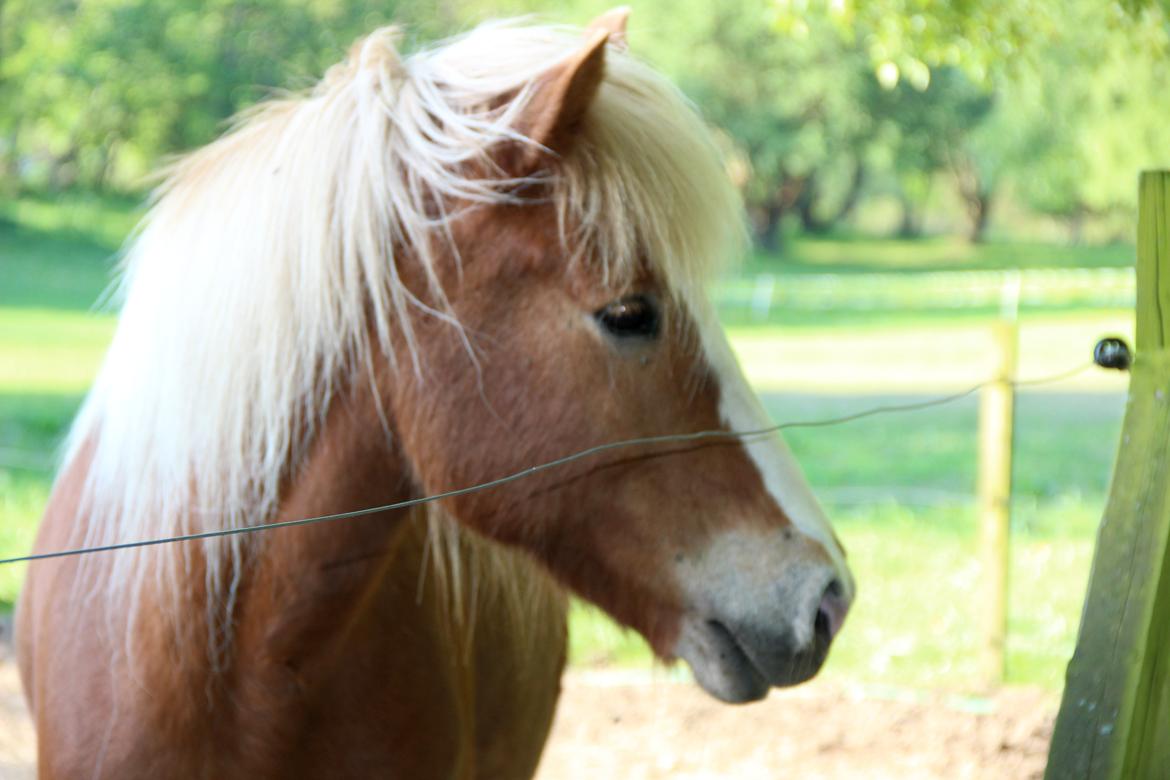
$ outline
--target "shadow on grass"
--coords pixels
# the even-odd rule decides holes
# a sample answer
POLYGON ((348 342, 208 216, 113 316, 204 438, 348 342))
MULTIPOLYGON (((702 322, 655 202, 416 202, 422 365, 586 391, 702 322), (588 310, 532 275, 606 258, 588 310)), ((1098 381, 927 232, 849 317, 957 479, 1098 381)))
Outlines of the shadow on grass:
POLYGON ((140 198, 112 196, 81 192, 69 192, 57 194, 29 194, 13 199, 0 200, 0 256, 3 260, 3 283, 0 287, 0 306, 82 310, 89 310, 109 284, 114 261, 121 245, 141 215, 140 198))
POLYGON ((1135 247, 1127 243, 1092 245, 1069 245, 1007 241, 972 244, 955 236, 931 236, 913 239, 884 238, 843 233, 824 236, 793 236, 783 254, 772 254, 759 250, 750 255, 745 270, 749 272, 791 273, 849 273, 991 270, 1031 268, 1133 267, 1135 247))
POLYGON ((54 457, 84 397, 82 394, 58 394, 0 393, 0 452, 21 453, 24 458, 22 464, 13 456, 11 466, 0 457, 0 468, 10 468, 27 471, 43 471, 45 467, 52 468, 54 457))
POLYGON ((64 235, 0 221, 0 254, 4 259, 4 284, 0 286, 0 306, 60 309, 86 311, 92 309, 111 280, 116 249, 85 237, 64 235))
MULTIPOLYGON (((720 321, 727 327, 745 330, 772 328, 783 328, 790 332, 831 329, 852 330, 877 326, 882 328, 983 325, 998 318, 1001 311, 999 306, 973 306, 951 307, 932 305, 928 302, 897 308, 822 308, 818 309, 772 306, 763 317, 751 309, 750 305, 738 302, 721 302, 718 311, 720 321)), ((1063 305, 1023 306, 1019 307, 1019 316, 1025 324, 1034 316, 1051 317, 1112 314, 1116 312, 1130 313, 1128 309, 1117 307, 1095 306, 1091 307, 1080 304, 1063 305)))

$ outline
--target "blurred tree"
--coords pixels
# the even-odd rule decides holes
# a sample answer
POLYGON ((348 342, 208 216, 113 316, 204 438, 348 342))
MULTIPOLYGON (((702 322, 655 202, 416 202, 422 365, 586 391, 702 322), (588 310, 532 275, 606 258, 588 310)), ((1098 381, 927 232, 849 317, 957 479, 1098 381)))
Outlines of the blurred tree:
MULTIPOLYGON (((1075 237, 1086 220, 1133 215, 1133 178, 1138 168, 1167 163, 1164 130, 1168 0, 1003 0, 721 0, 639 0, 631 30, 634 52, 666 70, 720 129, 763 246, 779 248, 787 221, 810 233, 830 230, 872 193, 892 193, 902 204, 901 230, 910 236, 920 232, 935 182, 952 181, 969 215, 969 235, 980 240, 1005 183, 1032 210, 1064 220, 1075 237)), ((274 90, 308 86, 361 34, 390 21, 404 22, 415 39, 430 39, 492 16, 539 11, 576 24, 607 8, 612 0, 152 0, 0 0, 0 190, 26 186, 137 188, 160 158, 209 141, 232 114, 274 90)))
POLYGON ((1063 26, 1065 0, 873 0, 776 0, 778 9, 777 28, 782 32, 806 26, 810 19, 831 20, 845 37, 863 45, 884 84, 890 86, 904 76, 921 87, 929 77, 929 68, 940 66, 960 67, 979 83, 998 72, 1031 62, 1036 52, 1036 44, 1054 37, 1063 26))
POLYGON ((941 3, 930 0, 779 0, 778 34, 782 36, 815 22, 832 21, 846 41, 863 44, 879 82, 895 94, 890 100, 877 100, 877 112, 894 127, 894 164, 904 207, 903 230, 915 233, 914 201, 926 193, 941 155, 970 216, 970 236, 977 241, 983 236, 996 190, 1005 179, 1012 178, 1030 208, 1068 220, 1071 234, 1077 238, 1086 217, 1135 209, 1133 179, 1138 169, 1167 163, 1157 118, 1165 114, 1164 88, 1170 0, 1127 0, 1123 3, 1094 0, 993 0, 941 3), (972 97, 953 92, 959 71, 995 99, 972 97), (946 77, 952 85, 936 93, 934 82, 946 77), (916 99, 906 82, 922 92, 916 99))
POLYGON ((25 177, 56 189, 78 183, 88 186, 135 186, 162 156, 208 142, 232 114, 279 88, 310 86, 328 65, 338 60, 353 39, 377 26, 397 19, 421 35, 450 31, 458 22, 443 11, 449 6, 415 1, 335 0, 103 0, 71 1, 0 0, 0 106, 0 135, 7 170, 14 171, 17 158, 25 161, 25 177))
POLYGON ((1135 176, 1143 168, 1170 166, 1170 144, 1165 134, 1165 117, 1170 105, 1170 75, 1165 66, 1168 45, 1164 21, 1159 13, 1147 13, 1125 25, 1103 24, 1084 3, 1070 5, 1068 35, 1052 42, 1037 63, 1035 79, 1013 83, 1019 110, 1031 112, 1033 128, 1028 155, 1018 163, 1020 190, 1030 208, 1066 220, 1071 240, 1080 241, 1086 220, 1133 213, 1136 206, 1135 176))
POLYGON ((986 227, 996 176, 978 161, 980 148, 973 136, 992 109, 993 99, 989 91, 976 85, 955 67, 943 67, 936 71, 924 90, 902 81, 888 88, 876 87, 871 90, 870 105, 874 116, 883 126, 885 141, 891 152, 890 166, 895 177, 902 214, 899 232, 903 237, 919 236, 922 229, 921 215, 935 175, 944 169, 956 174, 962 186, 962 194, 972 220, 971 237, 979 241, 986 227))
POLYGON ((812 27, 797 35, 776 36, 772 30, 773 10, 770 0, 727 0, 719 3, 664 3, 648 8, 655 40, 646 42, 644 53, 672 74, 713 123, 727 133, 734 151, 744 160, 747 176, 742 189, 762 247, 774 250, 782 245, 784 217, 794 213, 806 230, 823 231, 848 214, 858 200, 865 177, 866 151, 873 125, 861 98, 872 77, 864 54, 843 41, 827 24, 812 27))

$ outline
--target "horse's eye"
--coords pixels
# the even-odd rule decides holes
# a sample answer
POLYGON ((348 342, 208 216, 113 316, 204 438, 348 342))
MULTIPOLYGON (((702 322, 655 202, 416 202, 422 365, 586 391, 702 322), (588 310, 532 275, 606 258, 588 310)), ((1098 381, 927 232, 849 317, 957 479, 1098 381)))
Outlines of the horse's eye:
POLYGON ((645 295, 633 295, 611 303, 594 313, 598 322, 610 335, 620 338, 634 337, 651 338, 657 336, 659 329, 659 313, 653 301, 645 295))

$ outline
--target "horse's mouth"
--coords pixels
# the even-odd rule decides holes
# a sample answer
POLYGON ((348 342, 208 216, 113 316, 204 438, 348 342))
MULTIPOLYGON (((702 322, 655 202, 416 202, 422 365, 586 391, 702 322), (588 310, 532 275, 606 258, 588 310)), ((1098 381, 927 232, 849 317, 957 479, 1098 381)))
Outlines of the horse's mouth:
POLYGON ((688 616, 684 618, 680 636, 675 653, 689 664, 697 684, 714 697, 727 703, 746 703, 764 698, 771 686, 727 627, 717 620, 688 616))
POLYGON ((806 681, 815 675, 825 661, 831 639, 827 632, 819 625, 807 647, 795 648, 790 638, 782 637, 766 641, 758 631, 736 632, 720 620, 689 615, 685 619, 675 653, 691 667, 697 683, 712 696, 727 703, 745 703, 763 699, 771 687, 787 687, 806 681))

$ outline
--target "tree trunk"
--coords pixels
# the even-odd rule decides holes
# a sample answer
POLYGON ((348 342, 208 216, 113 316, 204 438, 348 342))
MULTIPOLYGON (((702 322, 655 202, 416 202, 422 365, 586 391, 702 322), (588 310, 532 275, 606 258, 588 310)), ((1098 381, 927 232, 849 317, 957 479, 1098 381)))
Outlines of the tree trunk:
POLYGON ((1067 222, 1069 233, 1068 241, 1070 245, 1077 246, 1082 244, 1084 229, 1087 215, 1087 211, 1084 207, 1076 206, 1068 217, 1067 222))
POLYGON ((811 234, 823 234, 831 227, 831 223, 821 219, 816 215, 816 209, 819 192, 819 185, 815 172, 808 176, 800 194, 796 201, 795 206, 800 222, 802 231, 811 234))
POLYGON ((101 146, 99 153, 99 162, 97 167, 94 186, 98 192, 107 192, 119 141, 116 137, 110 136, 101 146))
POLYGON ((51 192, 58 193, 73 187, 77 181, 77 161, 79 153, 77 144, 71 144, 68 150, 63 154, 54 158, 50 165, 48 187, 51 192))
MULTIPOLYGON (((5 17, 6 5, 6 0, 0 0, 0 65, 3 64, 7 51, 4 45, 6 40, 5 35, 7 21, 5 17)), ((3 72, 3 68, 0 66, 0 72, 3 72)))
POLYGON ((990 192, 982 192, 968 200, 968 211, 971 217, 971 227, 968 240, 975 244, 983 243, 990 216, 992 204, 992 197, 990 192))
POLYGON ((857 160, 852 177, 844 199, 831 219, 835 223, 843 221, 851 215, 859 203, 866 179, 866 171, 863 161, 857 160))
MULTIPOLYGON (((7 195, 15 194, 19 189, 19 163, 16 143, 17 143, 21 122, 19 116, 14 116, 8 135, 8 143, 0 157, 0 194, 7 195)), ((8 20, 5 15, 6 7, 6 0, 0 0, 0 74, 4 73, 4 63, 7 53, 5 45, 8 20)), ((0 78, 0 99, 8 99, 5 95, 5 81, 0 78)))
POLYGON ((773 200, 763 207, 759 224, 757 228, 757 242, 761 249, 769 253, 777 254, 782 253, 784 246, 782 223, 786 211, 780 202, 773 200))
POLYGON ((827 217, 818 217, 818 208, 821 191, 815 172, 806 177, 804 186, 797 201, 796 206, 803 231, 810 234, 823 235, 849 216, 858 204, 865 179, 865 169, 862 161, 857 161, 852 174, 848 188, 836 209, 827 217))
POLYGON ((919 238, 922 233, 921 221, 910 198, 904 193, 899 193, 899 199, 901 210, 901 218, 897 234, 899 238, 908 239, 919 238))
POLYGON ((967 159, 952 165, 959 192, 964 202, 970 221, 969 240, 973 243, 983 243, 989 222, 995 188, 994 177, 983 177, 972 160, 967 159))
POLYGON ((12 196, 21 190, 20 156, 18 150, 18 146, 21 127, 20 117, 16 117, 9 132, 5 152, 0 155, 0 194, 12 196))
POLYGON ((799 203, 811 177, 805 176, 793 176, 781 173, 779 177, 779 183, 770 198, 766 201, 761 210, 761 219, 757 229, 757 240, 760 247, 768 252, 780 253, 784 250, 783 219, 799 203))

